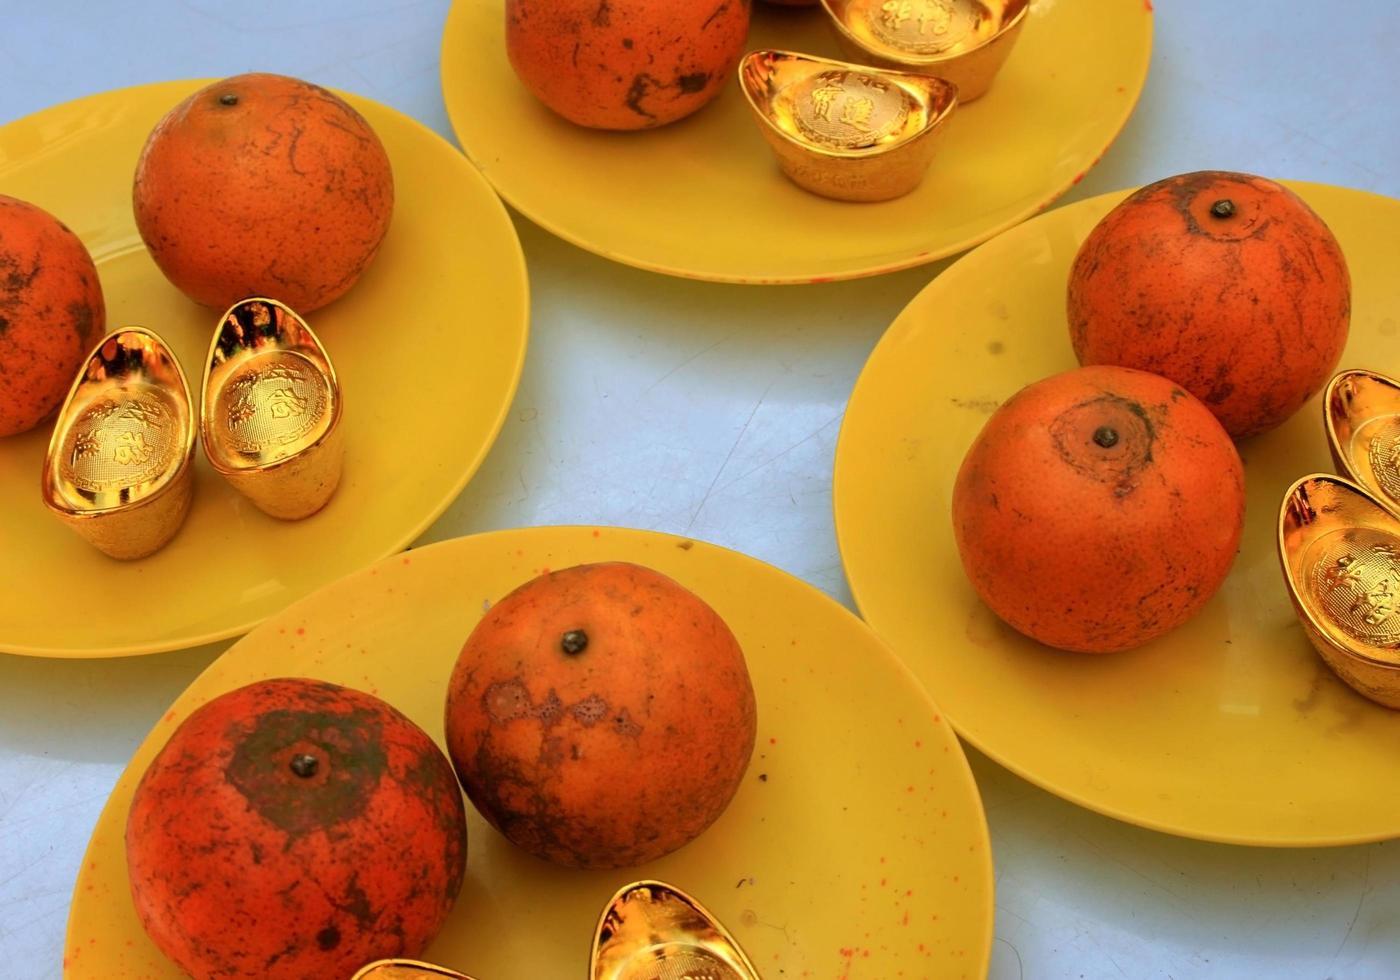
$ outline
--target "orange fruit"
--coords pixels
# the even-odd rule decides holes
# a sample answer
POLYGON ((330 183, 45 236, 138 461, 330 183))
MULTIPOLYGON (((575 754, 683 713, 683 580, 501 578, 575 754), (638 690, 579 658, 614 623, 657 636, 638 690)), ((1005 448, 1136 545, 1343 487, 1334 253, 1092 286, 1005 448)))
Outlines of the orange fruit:
POLYGON ((1236 439, 1263 432, 1282 423, 1319 391, 1336 367, 1347 338, 1350 313, 1350 278, 1341 248, 1326 224, 1295 194, 1271 180, 1246 174, 1209 171, 1170 177, 1142 189, 1118 205, 1093 229, 1076 256, 1068 285, 1068 315, 1073 346, 1081 364, 1114 364, 1163 374, 1202 400, 1236 439))
POLYGON ((967 452, 953 487, 952 512, 957 546, 968 577, 982 600, 1011 627, 1049 646, 1084 652, 1112 652, 1138 646, 1179 626, 1198 612, 1223 582, 1233 562, 1242 533, 1245 502, 1242 463, 1228 435, 1203 403, 1166 378, 1126 368, 1099 366, 1065 372, 1027 386, 997 409, 967 452))
POLYGON ((751 0, 723 0, 714 4, 675 0, 506 0, 506 49, 514 71, 535 96, 556 113, 581 126, 632 131, 662 125, 692 114, 714 98, 734 72, 747 40, 751 0))
POLYGON ((360 114, 329 90, 297 79, 271 74, 245 74, 217 82, 188 97, 159 120, 141 152, 135 173, 133 203, 137 227, 155 262, 170 281, 194 301, 221 310, 248 296, 272 296, 304 314, 334 301, 353 286, 374 258, 390 224, 394 197, 391 163, 378 137, 360 114))
POLYGON ((0 194, 0 437, 27 431, 49 416, 64 398, 84 358, 105 329, 105 307, 97 271, 85 246, 62 222, 38 206, 0 194))
POLYGON ((150 764, 133 794, 125 835, 129 881, 136 912, 154 943, 191 976, 255 980, 344 979, 375 958, 420 955, 441 928, 461 888, 466 858, 465 808, 448 761, 428 734, 379 698, 330 683, 302 678, 279 678, 253 683, 209 700, 184 720, 150 764))
POLYGON ((662 574, 627 562, 579 565, 536 577, 494 604, 469 636, 451 674, 444 725, 449 752, 466 794, 485 818, 515 844, 546 860, 573 867, 610 868, 641 864, 684 846, 717 819, 736 792, 752 753, 757 726, 754 695, 741 648, 719 615, 700 598, 662 574))

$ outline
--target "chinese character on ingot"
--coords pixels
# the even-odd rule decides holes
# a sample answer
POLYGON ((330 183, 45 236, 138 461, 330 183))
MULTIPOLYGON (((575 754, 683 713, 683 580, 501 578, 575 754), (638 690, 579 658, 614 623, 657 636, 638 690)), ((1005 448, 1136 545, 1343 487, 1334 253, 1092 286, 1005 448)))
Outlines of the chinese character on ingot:
POLYGON ((812 92, 811 99, 815 117, 830 121, 830 111, 833 101, 845 91, 841 86, 832 84, 812 92))
POLYGON ((125 432, 117 437, 114 458, 117 463, 124 465, 130 465, 143 463, 147 461, 151 454, 151 449, 146 445, 144 433, 138 432, 125 432))
POLYGON ((100 451, 100 440, 98 432, 85 432, 76 436, 72 451, 72 462, 76 463, 80 459, 95 455, 100 451))
POLYGON ((841 122, 863 132, 869 132, 869 121, 874 109, 874 101, 868 97, 863 97, 848 96, 840 118, 841 122))
POLYGON ((889 28, 897 30, 907 21, 913 17, 913 0, 889 0, 882 5, 882 19, 889 28))
POLYGON ((229 408, 227 422, 229 428, 233 428, 243 424, 256 414, 257 406, 250 393, 246 392, 239 396, 229 408))
POLYGON ((943 35, 947 33, 951 25, 951 13, 945 5, 936 1, 934 2, 926 3, 918 18, 920 35, 932 34, 943 35))
POLYGON ((307 404, 307 398, 298 395, 290 388, 276 390, 269 398, 267 404, 273 418, 283 419, 304 414, 307 404))
POLYGON ((1384 580, 1357 598, 1351 611, 1369 626, 1377 626, 1383 623, 1395 612, 1396 604, 1393 588, 1390 580, 1384 580))
POLYGON ((158 404, 139 400, 129 402, 121 415, 123 419, 140 422, 148 426, 153 425, 161 420, 164 413, 158 404))

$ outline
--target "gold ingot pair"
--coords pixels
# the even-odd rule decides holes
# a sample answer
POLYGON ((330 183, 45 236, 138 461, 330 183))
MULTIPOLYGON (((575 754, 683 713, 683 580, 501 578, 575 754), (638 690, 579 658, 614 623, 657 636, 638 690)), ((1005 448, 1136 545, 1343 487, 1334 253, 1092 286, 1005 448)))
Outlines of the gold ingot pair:
MULTIPOLYGON (((192 494, 195 412, 186 378, 175 356, 159 337, 142 327, 117 329, 100 341, 83 366, 59 412, 44 463, 41 490, 46 507, 98 549, 119 560, 151 555, 175 535, 187 514, 192 494)), ((314 333, 293 311, 275 300, 257 298, 238 303, 222 317, 207 358, 198 415, 206 454, 217 472, 268 514, 289 520, 307 516, 326 504, 339 481, 343 446, 339 428, 341 401, 334 369, 314 333)))
POLYGON ((759 50, 744 56, 739 67, 739 82, 762 132, 786 176, 805 190, 833 199, 864 202, 887 201, 910 192, 921 182, 933 158, 936 137, 959 101, 954 85, 929 76, 875 69, 785 51, 759 50))
POLYGON ((1029 10, 1030 0, 820 0, 843 47, 852 61, 936 77, 954 84, 961 102, 969 103, 986 92, 1014 46, 1029 10))
POLYGON ((1350 370, 1333 377, 1324 394, 1324 422, 1331 455, 1342 477, 1317 473, 1300 479, 1286 492, 1280 512, 1278 546, 1290 597, 1306 635, 1328 666, 1353 689, 1385 707, 1400 708, 1400 383, 1373 372, 1350 370))
MULTIPOLYGON (((596 928, 590 958, 588 980, 668 980, 693 977, 708 980, 759 980, 759 974, 743 950, 720 922, 693 898, 673 885, 646 879, 621 888, 606 905, 596 928)), ((430 980, 443 977, 470 980, 465 975, 427 964, 409 960, 386 960, 363 967, 351 980, 430 980)))

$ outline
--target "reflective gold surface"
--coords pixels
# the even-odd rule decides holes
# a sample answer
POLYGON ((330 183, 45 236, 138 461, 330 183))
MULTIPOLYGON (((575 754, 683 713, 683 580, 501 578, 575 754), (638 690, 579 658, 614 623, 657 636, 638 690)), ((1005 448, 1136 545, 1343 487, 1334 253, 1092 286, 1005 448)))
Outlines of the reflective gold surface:
POLYGON ((151 554, 171 539, 182 524, 191 499, 194 428, 190 391, 178 361, 160 338, 143 328, 131 327, 114 331, 99 342, 82 367, 61 408, 44 461, 42 492, 46 507, 96 547, 114 558, 133 559, 151 554))
POLYGON ((956 84, 960 101, 969 102, 984 94, 1011 51, 1029 8, 1029 0, 820 0, 844 48, 853 60, 884 67, 929 74, 956 84))
POLYGON ((466 975, 426 963, 405 959, 385 959, 368 964, 356 972, 350 980, 434 980, 434 978, 450 978, 450 980, 473 980, 466 975))
POLYGON ((1331 380, 1324 393, 1324 422, 1329 446, 1334 462, 1342 474, 1359 485, 1396 513, 1400 515, 1400 382, 1381 374, 1355 369, 1340 372, 1331 380))
POLYGON ((593 943, 589 980, 759 980, 759 974, 728 931, 694 899, 676 887, 649 879, 620 888, 603 910, 593 943))
POLYGON ((216 470, 263 511, 282 519, 302 519, 321 509, 331 497, 340 479, 343 451, 340 425, 342 401, 334 369, 322 345, 305 321, 287 306, 273 299, 251 298, 234 305, 219 322, 206 363, 201 400, 201 431, 206 454, 216 470))
POLYGON ((1298 480, 1285 495, 1280 513, 1278 547, 1289 594, 1307 636, 1327 664, 1350 686, 1370 699, 1391 708, 1400 708, 1400 581, 1400 520, 1360 487, 1341 477, 1317 474, 1298 480))
POLYGON ((763 133, 785 174, 803 188, 826 197, 854 201, 881 201, 907 194, 921 182, 934 154, 936 131, 956 107, 957 97, 952 85, 929 76, 885 71, 785 51, 761 50, 746 55, 739 65, 740 85, 763 133))

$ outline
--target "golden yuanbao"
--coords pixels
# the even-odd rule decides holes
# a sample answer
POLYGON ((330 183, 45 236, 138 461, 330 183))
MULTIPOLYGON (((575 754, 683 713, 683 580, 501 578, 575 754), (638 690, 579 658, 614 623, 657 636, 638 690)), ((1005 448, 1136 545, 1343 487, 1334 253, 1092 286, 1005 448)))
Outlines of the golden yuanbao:
POLYGON ((637 865, 669 853, 692 840, 720 816, 736 792, 752 753, 756 730, 756 703, 743 652, 721 617, 698 596, 656 571, 627 562, 573 566, 531 579, 491 607, 467 639, 451 675, 444 721, 449 752, 465 792, 485 818, 515 844, 548 861, 574 867, 609 868, 637 865))

